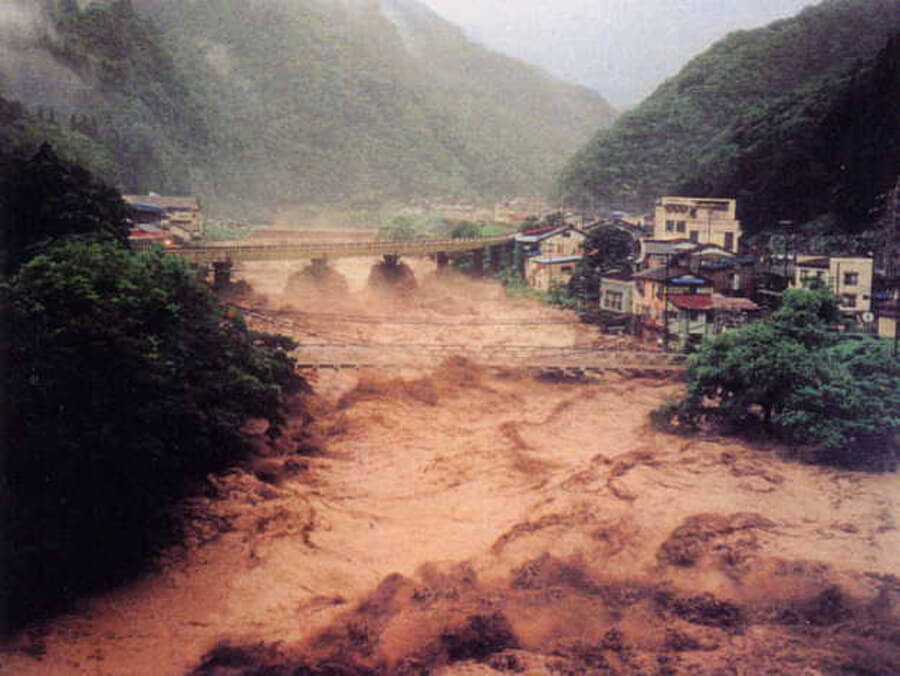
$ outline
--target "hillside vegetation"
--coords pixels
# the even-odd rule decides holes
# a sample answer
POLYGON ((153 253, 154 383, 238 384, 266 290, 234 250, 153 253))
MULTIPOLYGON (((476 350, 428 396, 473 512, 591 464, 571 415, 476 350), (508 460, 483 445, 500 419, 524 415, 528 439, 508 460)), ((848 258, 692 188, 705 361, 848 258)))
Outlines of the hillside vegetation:
POLYGON ((13 41, 0 35, 20 57, 1 67, 6 99, 27 103, 27 130, 17 134, 25 146, 47 138, 66 156, 88 166, 124 191, 197 192, 209 202, 234 203, 248 200, 265 205, 332 201, 375 202, 416 197, 486 198, 547 192, 566 159, 615 114, 598 94, 553 80, 537 69, 469 43, 461 32, 413 0, 322 2, 315 0, 272 0, 263 4, 231 0, 191 3, 168 0, 117 0, 80 7, 74 2, 47 0, 41 12, 31 11, 28 35, 13 41), (56 88, 40 84, 55 80, 56 88))
POLYGON ((571 160, 558 186, 561 194, 574 203, 589 198, 608 204, 645 208, 660 194, 690 192, 699 196, 722 194, 741 198, 742 219, 752 228, 767 228, 774 220, 790 218, 804 223, 831 212, 846 224, 859 225, 878 195, 896 179, 897 106, 899 99, 896 43, 885 46, 900 27, 900 11, 895 0, 830 0, 761 29, 733 33, 690 62, 678 75, 666 82, 636 109, 621 117, 611 130, 602 131, 571 160))

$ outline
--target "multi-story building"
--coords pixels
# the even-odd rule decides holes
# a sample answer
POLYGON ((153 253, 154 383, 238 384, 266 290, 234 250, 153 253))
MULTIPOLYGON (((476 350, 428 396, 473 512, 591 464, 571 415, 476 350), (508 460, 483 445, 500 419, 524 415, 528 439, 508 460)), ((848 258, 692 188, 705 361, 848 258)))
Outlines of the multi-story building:
POLYGON ((572 226, 567 225, 550 230, 545 230, 534 233, 521 233, 515 238, 518 245, 522 247, 525 256, 524 269, 524 276, 530 287, 547 292, 554 284, 567 284, 571 278, 579 261, 583 258, 583 244, 587 235, 572 226))
POLYGON ((736 219, 736 200, 727 198, 699 198, 667 196, 657 200, 654 219, 654 239, 659 240, 685 239, 702 244, 712 244, 733 252, 738 250, 742 233, 740 222, 736 219))
POLYGON ((868 257, 825 257, 809 255, 798 255, 794 264, 792 286, 800 288, 811 285, 815 279, 837 296, 842 310, 852 314, 869 312, 872 306, 871 301, 873 274, 873 259, 868 257))

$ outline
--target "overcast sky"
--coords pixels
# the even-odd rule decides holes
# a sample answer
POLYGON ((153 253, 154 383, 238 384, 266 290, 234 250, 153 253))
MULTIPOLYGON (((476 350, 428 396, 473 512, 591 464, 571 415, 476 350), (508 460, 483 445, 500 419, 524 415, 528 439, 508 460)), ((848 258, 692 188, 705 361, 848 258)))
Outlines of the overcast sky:
POLYGON ((558 77, 595 88, 616 106, 627 106, 638 103, 666 78, 676 74, 686 62, 731 31, 758 27, 792 15, 816 0, 421 0, 445 18, 463 28, 471 38, 494 49, 541 66, 558 77))

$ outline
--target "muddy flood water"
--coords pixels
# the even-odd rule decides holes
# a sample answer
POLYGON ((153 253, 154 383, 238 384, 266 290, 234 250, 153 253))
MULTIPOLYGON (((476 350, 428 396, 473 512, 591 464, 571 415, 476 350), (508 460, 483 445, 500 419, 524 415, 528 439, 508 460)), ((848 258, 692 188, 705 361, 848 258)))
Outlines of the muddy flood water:
MULTIPOLYGON (((720 438, 687 439, 662 433, 650 425, 649 412, 683 388, 679 381, 608 375, 586 383, 543 380, 516 368, 493 369, 448 347, 428 369, 322 372, 311 377, 316 391, 312 401, 296 405, 287 435, 270 448, 259 425, 249 425, 261 452, 252 464, 210 479, 213 490, 191 502, 190 541, 165 555, 154 573, 21 635, 0 654, 2 674, 547 674, 900 674, 900 533, 896 519, 900 486, 896 474, 851 473, 785 460, 779 450, 720 438)), ((313 288, 299 264, 249 263, 236 272, 254 287, 254 304, 302 343, 373 345, 385 350, 414 350, 429 346, 608 346, 625 339, 599 337, 569 313, 506 297, 499 285, 451 276, 437 277, 431 261, 409 261, 415 277, 395 293, 368 289, 372 260, 334 261, 327 296, 313 288)))

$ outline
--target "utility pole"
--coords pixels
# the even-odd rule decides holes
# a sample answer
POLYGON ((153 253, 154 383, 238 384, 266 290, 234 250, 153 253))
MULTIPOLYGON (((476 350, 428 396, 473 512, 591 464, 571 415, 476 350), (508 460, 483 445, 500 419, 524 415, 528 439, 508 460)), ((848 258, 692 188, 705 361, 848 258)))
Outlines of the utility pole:
POLYGON ((669 349, 668 315, 668 288, 669 266, 670 253, 665 253, 665 271, 663 283, 664 291, 663 325, 663 351, 668 353, 669 349))

